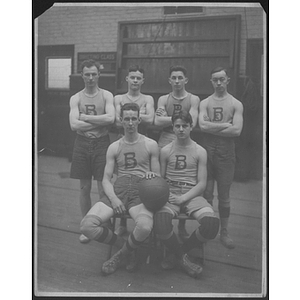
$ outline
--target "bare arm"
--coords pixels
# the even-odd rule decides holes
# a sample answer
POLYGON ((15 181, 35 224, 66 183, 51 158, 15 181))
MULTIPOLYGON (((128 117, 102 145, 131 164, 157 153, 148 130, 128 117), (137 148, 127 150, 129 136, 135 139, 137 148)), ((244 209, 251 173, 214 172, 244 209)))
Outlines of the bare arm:
POLYGON ((118 128, 123 128, 123 127, 120 120, 121 105, 120 104, 121 99, 121 95, 117 95, 117 97, 116 95, 114 99, 115 113, 115 123, 118 128))
POLYGON ((204 100, 200 102, 200 109, 199 118, 198 120, 201 131, 208 133, 215 134, 231 126, 233 126, 229 123, 217 123, 211 122, 208 116, 207 109, 207 102, 208 101, 204 100))
POLYGON ((243 104, 238 101, 236 101, 234 105, 235 109, 235 110, 232 123, 229 127, 222 130, 217 133, 218 136, 231 137, 236 137, 240 135, 242 130, 243 124, 243 104))
POLYGON ((199 112, 199 108, 200 100, 198 96, 192 95, 191 100, 191 107, 189 113, 191 114, 193 122, 193 128, 195 128, 197 124, 199 112))
POLYGON ((78 106, 79 102, 79 98, 77 94, 75 95, 73 95, 70 99, 70 109, 69 118, 70 126, 73 131, 82 130, 80 131, 85 131, 93 129, 99 126, 83 121, 84 120, 80 120, 80 115, 78 106))
POLYGON ((118 148, 119 142, 118 140, 110 145, 107 151, 106 158, 106 162, 102 183, 104 192, 109 199, 112 204, 113 209, 120 208, 123 213, 127 212, 126 211, 125 207, 120 199, 115 194, 113 185, 111 182, 115 165, 115 159, 118 148))
POLYGON ((153 172, 159 176, 161 175, 160 171, 159 156, 159 149, 157 143, 153 140, 149 139, 148 141, 147 139, 147 147, 149 150, 151 156, 150 159, 150 164, 151 172, 153 172))
POLYGON ((157 110, 155 114, 154 123, 157 126, 161 127, 165 127, 172 126, 171 116, 167 116, 165 109, 166 107, 166 103, 168 95, 164 95, 159 98, 158 103, 157 110), (160 110, 162 110, 166 113, 161 113, 160 110))
POLYGON ((93 124, 100 126, 102 126, 109 125, 113 123, 115 119, 115 110, 113 100, 113 94, 108 91, 104 91, 105 107, 105 111, 106 113, 102 115, 89 115, 82 113, 80 115, 80 120, 93 124))
POLYGON ((117 147, 118 143, 116 142, 111 144, 108 148, 106 155, 106 163, 102 182, 104 191, 110 201, 114 198, 118 198, 114 192, 113 185, 111 181, 113 174, 115 163, 115 154, 117 150, 117 147))
POLYGON ((205 149, 201 147, 200 149, 198 146, 197 150, 198 162, 198 172, 197 177, 198 183, 191 189, 186 193, 181 196, 180 203, 183 203, 198 196, 202 195, 205 189, 207 180, 207 154, 205 149))
POLYGON ((162 148, 160 152, 160 169, 161 175, 164 179, 165 178, 167 169, 167 166, 169 154, 167 150, 164 148, 162 148))
POLYGON ((147 96, 146 111, 144 114, 142 110, 140 111, 140 115, 142 122, 142 123, 151 125, 153 124, 154 116, 154 101, 152 96, 147 96))

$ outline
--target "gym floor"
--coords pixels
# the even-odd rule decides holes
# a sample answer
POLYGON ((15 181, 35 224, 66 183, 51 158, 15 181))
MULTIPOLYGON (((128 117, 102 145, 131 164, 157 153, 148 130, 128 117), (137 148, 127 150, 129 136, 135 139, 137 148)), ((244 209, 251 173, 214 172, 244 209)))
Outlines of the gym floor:
MULTIPOLYGON (((79 203, 79 180, 69 179, 70 163, 67 158, 39 155, 37 163, 34 232, 35 233, 34 250, 35 259, 34 263, 35 291, 35 296, 157 296, 189 296, 193 297, 218 296, 261 296, 265 289, 266 279, 265 255, 266 251, 266 230, 265 201, 263 195, 264 188, 262 181, 233 182, 231 193, 232 204, 229 231, 236 245, 236 249, 228 250, 222 246, 218 237, 206 245, 206 261, 200 278, 194 280, 178 269, 167 271, 162 270, 159 265, 159 254, 150 252, 150 262, 144 261, 137 272, 129 273, 124 269, 117 270, 114 274, 104 277, 101 273, 102 263, 107 260, 108 246, 92 241, 87 244, 80 244, 79 239, 79 226, 81 219, 79 203)), ((99 200, 95 181, 91 193, 93 204, 99 200)), ((191 233, 197 226, 197 221, 188 221, 186 225, 187 231, 191 233)), ((128 226, 129 230, 133 228, 133 221, 128 219, 128 226)), ((214 208, 217 212, 217 200, 215 196, 214 208)))

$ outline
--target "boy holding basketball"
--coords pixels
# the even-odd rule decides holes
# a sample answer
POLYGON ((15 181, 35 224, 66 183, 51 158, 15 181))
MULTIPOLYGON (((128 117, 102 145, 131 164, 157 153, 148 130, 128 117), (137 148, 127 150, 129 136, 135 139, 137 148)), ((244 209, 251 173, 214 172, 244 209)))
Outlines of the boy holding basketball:
POLYGON ((215 238, 219 229, 219 220, 216 216, 211 205, 202 197, 206 184, 207 169, 206 168, 207 157, 206 150, 199 145, 190 138, 193 123, 191 115, 185 111, 181 111, 172 115, 173 130, 176 136, 175 140, 161 149, 160 157, 161 171, 162 177, 166 178, 170 188, 170 195, 169 200, 164 207, 155 214, 154 220, 156 233, 164 245, 168 248, 171 253, 161 264, 163 269, 172 269, 178 264, 186 273, 192 277, 197 277, 202 271, 202 266, 191 263, 187 254, 191 249, 199 247, 202 243, 215 238), (182 246, 179 243, 176 235, 173 230, 172 219, 181 212, 183 212, 189 216, 194 218, 198 221, 199 226, 189 237, 182 246))
POLYGON ((124 136, 110 145, 107 152, 106 159, 106 164, 102 183, 106 196, 93 206, 81 222, 81 232, 89 238, 102 243, 123 247, 102 265, 102 273, 106 275, 113 273, 124 263, 129 262, 126 267, 128 271, 133 271, 136 267, 135 262, 132 258, 136 249, 148 238, 153 226, 153 213, 146 208, 139 198, 138 185, 143 178, 150 179, 160 174, 159 157, 159 151, 157 143, 153 140, 143 135, 138 133, 138 126, 141 121, 139 113, 139 106, 135 103, 127 103, 122 106, 120 114, 120 120, 124 129, 124 136), (122 215, 128 212, 135 222, 135 227, 125 243, 122 237, 117 235, 104 225, 111 218, 115 215, 122 215), (117 179, 113 185, 111 181, 115 167, 116 166, 118 173, 117 179))

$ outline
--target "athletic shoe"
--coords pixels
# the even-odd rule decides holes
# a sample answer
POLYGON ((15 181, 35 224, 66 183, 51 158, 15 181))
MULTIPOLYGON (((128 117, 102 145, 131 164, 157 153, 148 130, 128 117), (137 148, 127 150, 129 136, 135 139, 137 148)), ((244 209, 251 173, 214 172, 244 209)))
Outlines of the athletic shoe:
POLYGON ((161 265, 162 269, 166 270, 170 270, 175 268, 176 264, 176 256, 172 253, 168 255, 167 254, 166 259, 165 257, 161 263, 161 265))
POLYGON ((184 241, 185 240, 189 238, 189 235, 186 230, 185 226, 178 226, 178 235, 180 239, 184 241))
POLYGON ((125 234, 126 232, 127 234, 127 228, 124 226, 120 226, 115 230, 115 234, 119 236, 121 236, 125 234))
POLYGON ((179 261, 179 264, 182 269, 190 276, 195 278, 201 274, 203 270, 203 269, 201 266, 191 262, 187 254, 184 254, 179 261))
POLYGON ((228 232, 226 228, 222 228, 224 229, 221 229, 220 236, 220 240, 223 246, 229 249, 234 249, 235 247, 235 246, 232 239, 229 236, 228 232))
POLYGON ((134 272, 136 271, 138 267, 138 263, 136 250, 132 251, 129 255, 128 260, 126 267, 126 270, 129 272, 134 272))
POLYGON ((90 242, 90 239, 84 235, 82 233, 79 238, 79 241, 82 243, 86 243, 90 242))
POLYGON ((102 268, 102 272, 104 275, 108 275, 113 273, 121 266, 125 263, 125 256, 120 250, 114 254, 109 260, 103 263, 102 268))

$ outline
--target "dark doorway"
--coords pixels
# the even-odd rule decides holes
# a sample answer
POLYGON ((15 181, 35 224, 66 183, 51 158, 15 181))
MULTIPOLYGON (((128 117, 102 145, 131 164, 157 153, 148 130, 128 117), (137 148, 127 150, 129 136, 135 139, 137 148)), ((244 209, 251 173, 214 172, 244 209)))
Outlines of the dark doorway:
POLYGON ((37 89, 37 150, 42 153, 57 155, 70 156, 72 145, 71 146, 73 133, 70 128, 69 123, 69 116, 70 80, 70 76, 73 72, 74 68, 74 45, 57 45, 53 46, 38 46, 37 59, 38 76, 37 89))
POLYGON ((240 83, 241 87, 240 98, 244 107, 244 124, 242 132, 237 144, 237 161, 236 176, 240 179, 262 179, 263 173, 263 123, 264 119, 263 90, 265 88, 263 85, 263 75, 264 77, 263 66, 264 56, 263 49, 263 39, 248 39, 247 44, 246 71, 246 76, 242 78, 240 83))

